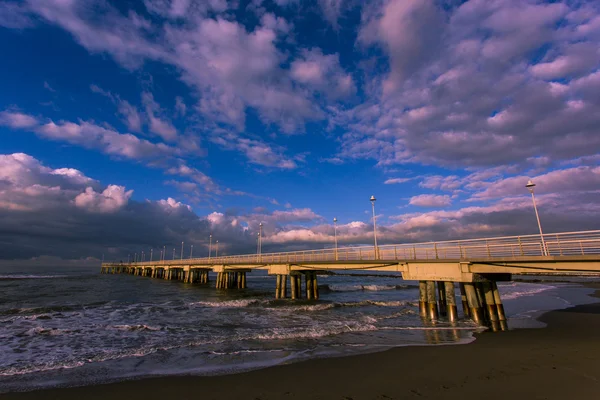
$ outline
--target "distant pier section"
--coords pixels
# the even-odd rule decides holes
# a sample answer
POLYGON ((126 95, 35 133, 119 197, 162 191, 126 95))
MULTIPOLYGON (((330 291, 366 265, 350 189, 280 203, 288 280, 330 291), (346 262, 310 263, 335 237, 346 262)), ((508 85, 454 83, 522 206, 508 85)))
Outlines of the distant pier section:
POLYGON ((568 232, 538 235, 532 235, 449 241, 376 246, 349 247, 291 252, 252 254, 126 263, 102 263, 101 272, 111 274, 125 274, 209 285, 209 272, 216 274, 215 287, 220 290, 247 288, 246 275, 254 270, 263 269, 276 276, 275 296, 278 300, 286 298, 315 300, 319 298, 318 275, 343 271, 379 271, 400 273, 405 281, 419 281, 419 307, 421 316, 425 319, 434 322, 443 317, 454 323, 458 317, 458 303, 462 308, 462 316, 487 325, 494 331, 507 329, 506 320, 497 282, 511 280, 513 275, 537 273, 547 275, 600 274, 600 230, 580 232, 568 232))

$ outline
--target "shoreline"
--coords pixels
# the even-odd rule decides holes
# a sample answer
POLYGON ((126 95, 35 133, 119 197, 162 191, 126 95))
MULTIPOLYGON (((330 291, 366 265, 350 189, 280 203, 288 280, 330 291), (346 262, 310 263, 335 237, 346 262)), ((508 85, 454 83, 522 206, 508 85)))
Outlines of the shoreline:
MULTIPOLYGON (((538 319, 548 326, 537 329, 519 329, 495 334, 489 333, 477 334, 474 342, 460 345, 422 346, 403 346, 380 352, 331 358, 315 359, 228 375, 208 376, 181 375, 140 379, 88 386, 44 389, 25 392, 13 392, 0 395, 1 399, 138 399, 190 398, 217 399, 374 399, 429 398, 462 399, 466 396, 498 399, 507 397, 556 399, 585 397, 594 398, 600 390, 600 343, 598 337, 600 330, 600 302, 544 313, 538 319)), ((581 284, 597 290, 592 296, 600 299, 600 283, 581 284)))

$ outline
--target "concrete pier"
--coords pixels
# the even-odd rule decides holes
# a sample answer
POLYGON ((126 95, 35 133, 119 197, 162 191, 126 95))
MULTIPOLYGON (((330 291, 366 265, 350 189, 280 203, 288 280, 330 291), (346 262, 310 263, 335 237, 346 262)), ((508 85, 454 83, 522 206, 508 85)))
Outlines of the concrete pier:
POLYGON ((434 281, 427 281, 427 313, 430 320, 434 321, 438 319, 438 312, 436 300, 436 290, 434 281))
POLYGON ((428 314, 427 307, 427 282, 425 281, 419 281, 419 308, 420 316, 423 318, 427 318, 428 314))
POLYGON ((457 310, 454 283, 452 282, 444 282, 445 290, 446 314, 448 319, 451 323, 455 323, 458 319, 458 314, 457 310))

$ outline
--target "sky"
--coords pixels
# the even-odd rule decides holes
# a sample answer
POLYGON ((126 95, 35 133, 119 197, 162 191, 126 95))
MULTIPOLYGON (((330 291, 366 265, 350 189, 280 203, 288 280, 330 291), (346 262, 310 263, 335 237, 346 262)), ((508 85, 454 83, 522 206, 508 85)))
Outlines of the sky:
POLYGON ((310 0, 193 1, 189 0, 0 0, 0 258, 5 262, 53 263, 124 259, 133 254, 167 248, 167 257, 184 242, 185 256, 208 256, 210 234, 222 254, 255 253, 260 222, 263 226, 263 252, 331 248, 334 242, 333 218, 337 218, 337 238, 340 246, 373 244, 371 195, 376 196, 377 238, 380 244, 531 234, 539 232, 526 182, 533 178, 542 227, 546 233, 600 229, 600 3, 596 1, 472 0, 310 0))

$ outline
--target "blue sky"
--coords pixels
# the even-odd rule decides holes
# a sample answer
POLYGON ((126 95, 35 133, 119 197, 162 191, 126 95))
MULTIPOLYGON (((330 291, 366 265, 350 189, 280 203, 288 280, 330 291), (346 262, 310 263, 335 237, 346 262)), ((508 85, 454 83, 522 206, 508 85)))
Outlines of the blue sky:
POLYGON ((258 222, 265 223, 265 250, 331 247, 333 217, 339 218, 340 243, 350 245, 372 243, 370 195, 375 195, 382 243, 535 233, 537 228, 525 184, 530 177, 536 181, 542 221, 549 232, 597 228, 600 181, 600 97, 600 9, 594 1, 381 1, 367 2, 335 0, 222 1, 152 0, 122 2, 61 0, 25 1, 0 0, 0 136, 0 215, 5 223, 0 233, 0 242, 12 250, 2 256, 9 259, 98 257, 102 252, 117 256, 183 242, 203 248, 210 233, 220 237, 224 253, 254 251, 258 222))

